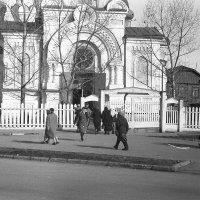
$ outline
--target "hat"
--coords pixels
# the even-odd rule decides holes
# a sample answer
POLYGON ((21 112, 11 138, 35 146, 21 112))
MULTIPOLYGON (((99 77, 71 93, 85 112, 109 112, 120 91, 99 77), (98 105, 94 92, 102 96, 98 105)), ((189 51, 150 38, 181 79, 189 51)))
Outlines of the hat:
POLYGON ((126 113, 122 110, 121 109, 118 113, 119 115, 124 116, 125 114, 126 113))

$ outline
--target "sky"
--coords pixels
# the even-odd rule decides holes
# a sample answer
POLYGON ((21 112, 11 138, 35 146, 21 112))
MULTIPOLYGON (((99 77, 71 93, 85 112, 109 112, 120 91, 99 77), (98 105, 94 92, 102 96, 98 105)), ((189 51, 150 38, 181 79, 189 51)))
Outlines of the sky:
MULTIPOLYGON (((134 21, 132 22, 132 26, 142 26, 143 24, 142 22, 143 10, 147 1, 148 0, 128 0, 130 8, 134 13, 135 17, 134 21)), ((188 56, 184 59, 184 63, 183 64, 187 67, 189 67, 195 69, 200 73, 200 50, 194 52, 189 56, 188 56)), ((196 8, 200 9, 200 0, 194 0, 195 6, 196 8)), ((199 34, 199 39, 200 37, 200 32, 199 34)))

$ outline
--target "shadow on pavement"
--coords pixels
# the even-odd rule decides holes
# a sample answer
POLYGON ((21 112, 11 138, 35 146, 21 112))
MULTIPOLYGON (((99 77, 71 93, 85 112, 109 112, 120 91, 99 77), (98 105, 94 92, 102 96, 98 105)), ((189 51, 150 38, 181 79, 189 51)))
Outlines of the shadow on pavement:
POLYGON ((62 138, 58 137, 59 140, 63 140, 72 141, 77 141, 79 139, 74 139, 66 138, 62 138))
POLYGON ((114 149, 111 147, 99 146, 85 145, 77 145, 75 146, 86 147, 94 148, 103 149, 114 149))
POLYGON ((31 141, 17 140, 13 140, 12 142, 22 143, 29 144, 41 144, 41 142, 31 141))

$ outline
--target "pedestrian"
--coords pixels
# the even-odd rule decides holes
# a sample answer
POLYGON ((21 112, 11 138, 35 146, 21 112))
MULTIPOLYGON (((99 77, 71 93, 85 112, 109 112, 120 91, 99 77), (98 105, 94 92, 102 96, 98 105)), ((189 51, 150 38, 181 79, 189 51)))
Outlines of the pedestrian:
POLYGON ((87 102, 85 105, 86 110, 87 124, 87 129, 89 127, 91 118, 92 111, 89 107, 89 105, 87 102))
POLYGON ((96 107, 94 107, 92 114, 94 127, 95 129, 95 134, 98 134, 101 129, 101 111, 96 107))
MULTIPOLYGON (((79 103, 75 109, 75 115, 74 124, 77 124, 78 116, 81 111, 81 108, 79 103)), ((77 132, 79 132, 78 127, 77 125, 77 132)))
POLYGON ((104 129, 104 134, 108 134, 108 136, 110 132, 111 133, 113 129, 112 122, 112 120, 111 111, 107 109, 109 108, 105 107, 103 111, 101 116, 102 120, 102 124, 104 129))
POLYGON ((52 139, 53 139, 54 143, 53 141, 52 145, 55 145, 59 143, 59 142, 56 132, 58 125, 57 119, 57 115, 54 113, 54 109, 52 108, 50 108, 50 112, 48 112, 48 114, 46 118, 46 124, 45 133, 45 137, 49 138, 48 139, 47 141, 45 140, 46 142, 43 143, 49 143, 49 140, 52 139))
POLYGON ((116 123, 116 131, 117 139, 116 143, 114 147, 116 149, 118 149, 119 143, 122 142, 124 146, 125 147, 121 150, 125 150, 127 151, 129 149, 127 141, 127 133, 129 129, 129 126, 127 121, 125 117, 124 118, 124 113, 123 111, 119 111, 117 116, 116 123))
MULTIPOLYGON (((47 127, 47 117, 46 118, 46 124, 45 129, 44 140, 40 143, 44 144, 48 144, 50 139, 50 135, 48 134, 47 127)), ((51 110, 47 110, 47 112, 46 110, 47 116, 52 112, 49 111, 51 110)))
POLYGON ((86 114, 87 109, 84 107, 82 107, 81 112, 79 112, 78 118, 76 124, 77 122, 77 126, 80 133, 81 139, 82 142, 84 140, 83 136, 84 138, 84 134, 86 134, 87 130, 88 120, 86 114))

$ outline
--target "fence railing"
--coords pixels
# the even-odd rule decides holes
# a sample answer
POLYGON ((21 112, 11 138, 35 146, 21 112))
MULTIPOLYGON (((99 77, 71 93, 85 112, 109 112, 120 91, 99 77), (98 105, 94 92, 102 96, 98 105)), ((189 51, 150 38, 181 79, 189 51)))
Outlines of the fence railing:
MULTIPOLYGON (((33 129, 40 129, 45 127, 46 119, 46 115, 47 105, 42 105, 41 109, 28 106, 26 109, 22 104, 20 108, 8 108, 2 107, 0 110, 0 128, 5 128, 10 129, 14 128, 33 129)), ((106 105, 113 111, 117 111, 119 108, 125 111, 125 116, 132 128, 159 127, 160 121, 160 104, 157 102, 127 102, 124 106, 123 102, 112 102, 106 105)), ((184 130, 200 130, 200 107, 183 107, 180 111, 176 108, 171 107, 167 107, 166 112, 166 125, 168 128, 174 126, 178 126, 181 120, 183 129, 184 130), (183 120, 178 119, 181 117, 183 120)), ((58 117, 58 124, 60 128, 64 129, 71 128, 75 128, 74 123, 74 109, 76 105, 72 105, 68 104, 66 105, 59 104, 61 105, 54 106, 55 113, 58 117)))
POLYGON ((183 127, 187 129, 200 129, 200 107, 185 107, 184 112, 185 120, 184 120, 185 122, 183 127))
POLYGON ((125 116, 131 126, 132 127, 136 128, 155 127, 159 127, 159 123, 160 115, 159 110, 160 112, 160 106, 159 102, 135 102, 127 101, 124 105, 124 102, 120 101, 111 101, 113 102, 108 102, 104 105, 107 106, 112 111, 116 111, 119 109, 124 110, 125 112, 125 116))
POLYGON ((179 113, 177 108, 172 106, 171 106, 167 108, 166 113, 166 124, 169 125, 178 125, 178 119, 179 113))
MULTIPOLYGON (((46 120, 46 111, 47 109, 45 105, 42 106, 42 108, 33 108, 35 107, 29 108, 25 108, 22 103, 21 108, 1 108, 1 112, 0 125, 1 128, 25 128, 23 129, 34 128, 38 129, 46 127, 45 126, 46 120)), ((69 104, 65 105, 60 104, 56 107, 54 107, 54 111, 55 113, 58 117, 58 124, 59 128, 75 128, 74 123, 74 106, 69 104)))

